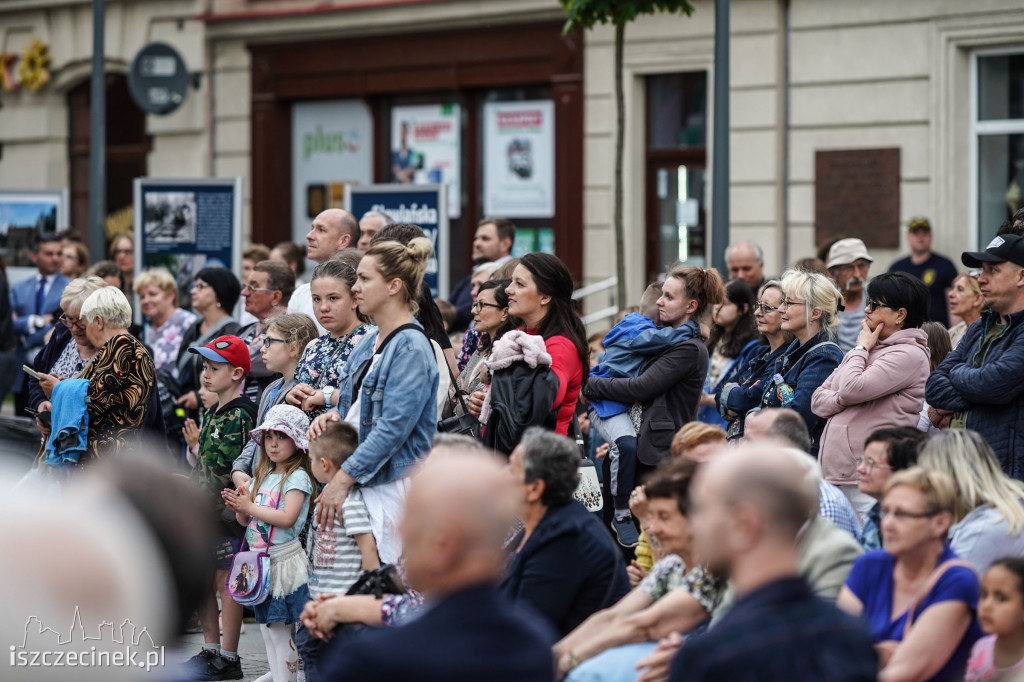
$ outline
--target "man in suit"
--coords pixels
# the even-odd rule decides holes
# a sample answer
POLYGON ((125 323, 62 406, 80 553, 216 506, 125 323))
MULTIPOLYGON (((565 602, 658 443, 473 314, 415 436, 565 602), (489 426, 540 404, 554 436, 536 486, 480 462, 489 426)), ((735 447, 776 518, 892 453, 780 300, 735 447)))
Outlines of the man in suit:
MULTIPOLYGON (((63 290, 71 280, 60 272, 62 256, 62 240, 57 234, 47 233, 39 236, 30 258, 37 269, 37 273, 13 285, 10 290, 10 300, 14 329, 17 336, 17 364, 30 364, 42 346, 45 335, 52 327, 55 320, 53 313, 59 309, 63 290)), ((15 416, 25 416, 23 411, 28 399, 27 384, 24 373, 19 371, 13 387, 15 398, 15 416)))
POLYGON ((336 642, 319 666, 326 680, 351 680, 443 682, 454 680, 485 680, 489 682, 552 681, 554 676, 551 648, 555 635, 539 618, 527 614, 499 595, 496 588, 503 566, 502 545, 515 515, 514 483, 493 455, 469 439, 439 434, 433 451, 411 481, 401 528, 407 582, 422 593, 426 603, 423 613, 407 624, 366 634, 352 640, 336 642))

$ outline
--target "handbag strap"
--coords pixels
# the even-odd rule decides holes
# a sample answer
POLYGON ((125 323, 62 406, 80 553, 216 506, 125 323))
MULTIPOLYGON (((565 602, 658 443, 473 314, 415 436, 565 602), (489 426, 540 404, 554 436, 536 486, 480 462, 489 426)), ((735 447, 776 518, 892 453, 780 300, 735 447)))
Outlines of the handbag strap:
MULTIPOLYGON (((456 378, 450 364, 442 352, 442 357, 444 357, 444 364, 448 372, 452 386, 455 390, 455 395, 462 409, 464 414, 469 414, 468 408, 462 396, 462 392, 458 387, 456 378)), ((425 329, 417 325, 408 324, 398 328, 401 329, 410 328, 419 330, 427 337, 428 341, 432 341, 431 337, 427 334, 425 329)), ((451 396, 449 395, 449 402, 451 405, 451 396)), ((388 340, 392 337, 389 335, 388 340)))
POLYGON ((905 639, 914 621, 915 610, 920 606, 923 601, 945 573, 952 568, 959 566, 967 568, 974 572, 974 567, 970 562, 960 559, 949 559, 936 567, 919 590, 908 610, 907 618, 903 632, 903 639, 905 639))

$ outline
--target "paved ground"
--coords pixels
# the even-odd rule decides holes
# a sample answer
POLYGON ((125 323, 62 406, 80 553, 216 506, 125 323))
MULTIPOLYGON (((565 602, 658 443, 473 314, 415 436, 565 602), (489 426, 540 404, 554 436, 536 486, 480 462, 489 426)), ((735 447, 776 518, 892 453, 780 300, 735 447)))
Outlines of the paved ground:
MULTIPOLYGON (((269 671, 268 662, 263 640, 257 623, 251 619, 246 619, 239 643, 239 654, 241 658, 244 680, 251 682, 269 671)), ((202 634, 183 635, 179 640, 181 646, 176 650, 167 652, 168 661, 182 662, 199 652, 204 640, 202 634)))

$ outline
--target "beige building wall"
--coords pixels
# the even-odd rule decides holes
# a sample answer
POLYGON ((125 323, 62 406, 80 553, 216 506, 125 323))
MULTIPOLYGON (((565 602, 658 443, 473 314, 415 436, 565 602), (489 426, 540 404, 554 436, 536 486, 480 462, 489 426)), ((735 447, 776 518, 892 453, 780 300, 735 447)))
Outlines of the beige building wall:
MULTIPOLYGON (((0 144, 4 145, 0 165, 0 190, 40 190, 70 187, 68 152, 69 119, 67 105, 67 92, 90 78, 92 49, 92 3, 87 0, 10 0, 0 7, 0 52, 23 52, 35 37, 49 46, 51 82, 36 93, 25 91, 3 92, 0 113, 0 144)), ((106 71, 126 74, 135 53, 149 41, 162 41, 178 49, 191 73, 200 74, 200 88, 190 90, 184 105, 169 116, 147 116, 146 127, 154 144, 147 160, 151 177, 204 177, 209 171, 208 104, 210 81, 206 76, 206 56, 203 24, 196 19, 202 8, 200 0, 162 0, 158 2, 136 2, 109 0, 106 5, 105 38, 106 71)))
MULTIPOLYGON (((730 203, 732 240, 752 239, 764 246, 767 272, 779 273, 789 261, 814 254, 814 160, 816 150, 900 147, 900 227, 913 215, 929 215, 935 228, 935 249, 953 257, 975 245, 969 101, 971 53, 982 48, 1024 46, 1024 6, 1013 0, 917 0, 849 2, 844 0, 790 0, 788 37, 781 3, 774 0, 735 0, 731 3, 730 104, 730 203), (783 53, 789 39, 789 131, 780 116, 786 89, 783 53), (783 252, 782 202, 788 198, 788 253, 783 252)), ((626 258, 629 299, 637 300, 643 288, 645 205, 644 76, 703 69, 708 71, 708 121, 712 122, 714 2, 697 0, 692 17, 665 14, 640 18, 627 27, 624 59, 626 96, 625 187, 626 258)), ((586 35, 585 188, 585 278, 589 284, 615 274, 611 225, 614 158, 613 31, 602 27, 586 35)), ((907 246, 901 232, 901 250, 875 250, 875 273, 884 271, 907 246)), ((712 131, 708 129, 708 160, 710 173, 712 131)))

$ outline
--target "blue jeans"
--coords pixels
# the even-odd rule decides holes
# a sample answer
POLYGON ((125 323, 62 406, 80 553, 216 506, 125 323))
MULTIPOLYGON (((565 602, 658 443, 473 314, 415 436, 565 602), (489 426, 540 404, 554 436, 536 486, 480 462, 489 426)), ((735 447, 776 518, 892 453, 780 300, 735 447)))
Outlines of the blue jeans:
POLYGON ((636 663, 652 653, 657 646, 657 642, 644 642, 625 645, 609 649, 594 657, 585 661, 571 671, 567 677, 565 682, 633 682, 640 672, 636 670, 636 663))

